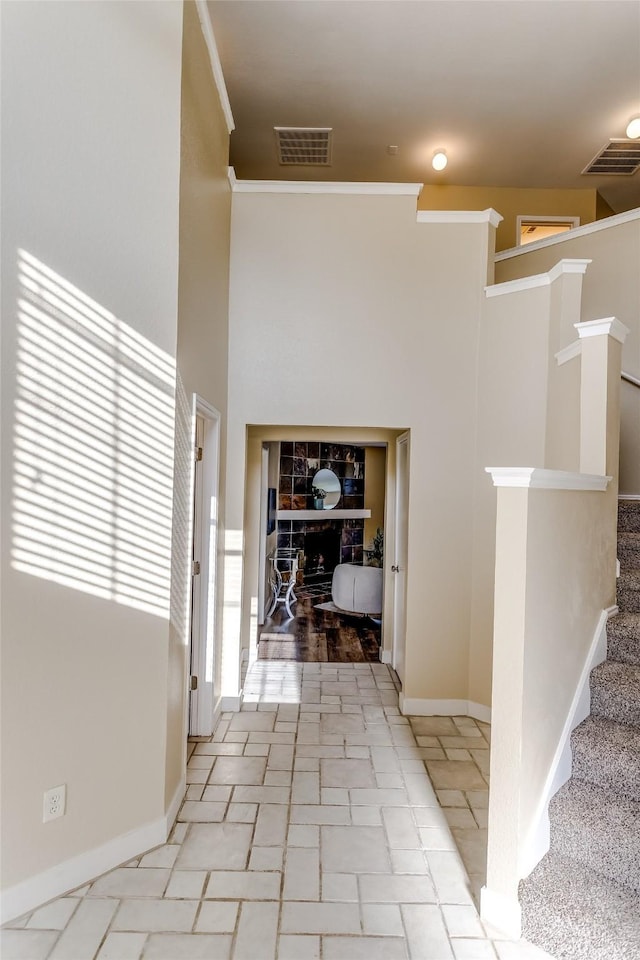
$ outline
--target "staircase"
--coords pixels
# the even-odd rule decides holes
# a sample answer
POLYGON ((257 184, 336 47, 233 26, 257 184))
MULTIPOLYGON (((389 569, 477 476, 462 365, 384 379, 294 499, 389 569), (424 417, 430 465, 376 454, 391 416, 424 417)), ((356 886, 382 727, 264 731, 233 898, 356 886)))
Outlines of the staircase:
POLYGON ((523 936, 560 960, 638 960, 640 956, 640 501, 620 501, 618 519, 618 555, 622 571, 618 580, 618 614, 607 625, 607 659, 591 672, 591 714, 573 731, 572 738, 572 777, 552 799, 549 809, 551 825, 551 849, 519 888, 523 919, 523 936))

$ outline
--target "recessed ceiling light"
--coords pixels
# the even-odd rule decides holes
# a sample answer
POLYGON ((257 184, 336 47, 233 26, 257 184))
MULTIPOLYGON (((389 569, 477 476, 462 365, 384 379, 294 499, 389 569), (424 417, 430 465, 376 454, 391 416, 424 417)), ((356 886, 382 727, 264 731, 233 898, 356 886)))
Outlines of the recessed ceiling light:
POLYGON ((432 166, 434 170, 439 171, 444 170, 448 163, 448 159, 445 150, 439 150, 434 153, 432 160, 432 166))
POLYGON ((626 134, 629 139, 635 139, 640 138, 640 116, 635 116, 637 117, 632 118, 627 126, 626 130, 626 134))

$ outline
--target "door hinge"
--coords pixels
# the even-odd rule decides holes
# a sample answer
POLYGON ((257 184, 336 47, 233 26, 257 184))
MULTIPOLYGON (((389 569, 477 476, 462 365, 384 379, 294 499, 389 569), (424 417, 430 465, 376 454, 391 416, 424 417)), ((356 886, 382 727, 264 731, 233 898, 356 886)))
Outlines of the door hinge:
POLYGON ((197 675, 192 675, 190 678, 190 691, 194 691, 198 689, 198 679, 197 675))
POLYGON ((200 562, 198 561, 193 561, 192 564, 192 576, 195 576, 200 574, 200 562))
POLYGON ((196 446, 195 449, 194 453, 195 461, 198 462, 202 461, 203 457, 203 450, 202 446, 196 446))

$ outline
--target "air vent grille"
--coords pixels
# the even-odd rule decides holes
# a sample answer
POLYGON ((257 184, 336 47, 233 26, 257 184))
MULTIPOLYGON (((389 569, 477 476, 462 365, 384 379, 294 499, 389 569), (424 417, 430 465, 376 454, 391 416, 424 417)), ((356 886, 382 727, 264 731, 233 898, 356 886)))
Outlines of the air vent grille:
POLYGON ((332 128, 296 128, 274 127, 277 146, 279 163, 283 165, 331 165, 331 142, 332 128))
POLYGON ((582 172, 582 174, 619 175, 633 175, 640 166, 640 141, 627 139, 611 139, 600 151, 582 172))

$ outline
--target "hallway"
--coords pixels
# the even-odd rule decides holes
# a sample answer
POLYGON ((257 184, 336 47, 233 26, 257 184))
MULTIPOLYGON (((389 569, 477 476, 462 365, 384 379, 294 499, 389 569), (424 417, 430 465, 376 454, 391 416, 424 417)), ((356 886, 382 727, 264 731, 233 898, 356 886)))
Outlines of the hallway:
POLYGON ((13 923, 2 931, 2 960, 179 960, 185 958, 216 960, 498 960, 541 960, 548 955, 527 944, 503 940, 483 928, 474 906, 466 876, 423 763, 428 751, 418 745, 408 720, 400 715, 393 673, 382 663, 306 663, 257 661, 248 672, 242 711, 223 715, 212 738, 190 742, 187 795, 168 843, 13 923))

